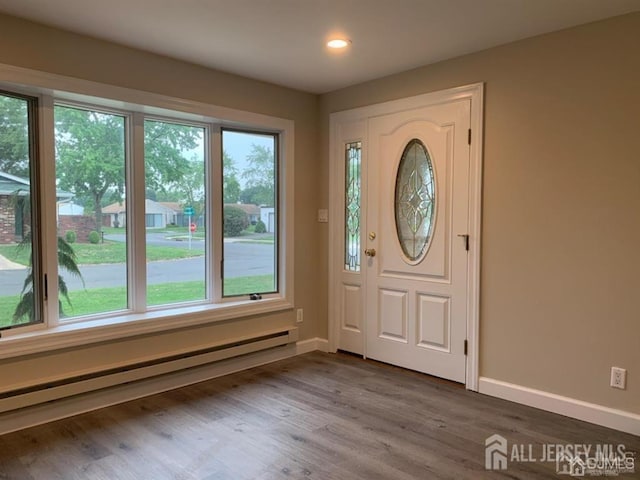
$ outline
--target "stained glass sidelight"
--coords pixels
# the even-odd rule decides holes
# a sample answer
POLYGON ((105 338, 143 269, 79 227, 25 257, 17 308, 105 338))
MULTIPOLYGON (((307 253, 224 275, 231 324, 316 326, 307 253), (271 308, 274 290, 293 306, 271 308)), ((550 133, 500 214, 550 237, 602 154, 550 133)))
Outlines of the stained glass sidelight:
POLYGON ((362 147, 361 142, 346 143, 345 158, 345 270, 358 272, 360 269, 360 225, 361 203, 361 155, 362 147))
POLYGON ((397 172, 395 192, 395 215, 397 235, 402 249, 408 260, 414 262, 422 259, 425 253, 433 230, 435 203, 435 183, 432 162, 424 145, 419 139, 412 139, 404 149, 397 172))

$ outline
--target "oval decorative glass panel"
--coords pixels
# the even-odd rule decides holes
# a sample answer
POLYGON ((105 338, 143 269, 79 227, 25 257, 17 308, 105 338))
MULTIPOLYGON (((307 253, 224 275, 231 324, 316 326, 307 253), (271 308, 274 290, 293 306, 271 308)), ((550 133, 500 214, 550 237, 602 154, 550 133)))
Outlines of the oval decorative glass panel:
POLYGON ((435 200, 435 181, 432 162, 424 144, 419 139, 412 139, 405 148, 401 157, 396 178, 395 195, 395 217, 398 239, 404 254, 410 262, 420 261, 426 252, 431 236, 434 222, 435 200))

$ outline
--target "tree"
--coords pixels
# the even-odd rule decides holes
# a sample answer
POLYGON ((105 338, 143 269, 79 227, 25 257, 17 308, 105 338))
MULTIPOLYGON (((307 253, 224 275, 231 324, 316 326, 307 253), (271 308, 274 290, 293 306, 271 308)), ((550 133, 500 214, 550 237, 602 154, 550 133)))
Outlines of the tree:
POLYGON ((173 189, 179 195, 178 197, 184 205, 194 207, 196 216, 200 215, 204 210, 204 166, 203 162, 194 157, 188 164, 185 172, 180 182, 177 182, 173 189))
POLYGON ((262 185, 256 185, 254 186, 248 187, 242 190, 239 197, 241 202, 245 204, 250 204, 270 206, 273 202, 273 189, 262 185))
POLYGON ((241 234, 242 231, 248 227, 248 218, 246 212, 240 208, 232 205, 228 205, 224 207, 224 217, 223 228, 225 237, 235 237, 241 234))
POLYGON ((237 203, 240 198, 240 184, 237 177, 237 173, 238 173, 233 160, 225 151, 223 154, 223 202, 228 204, 231 203, 237 203))
POLYGON ((27 178, 29 177, 29 149, 28 116, 28 104, 26 100, 3 95, 0 95, 0 171, 27 178))
POLYGON ((266 233, 267 231, 267 229, 265 223, 260 219, 259 218, 255 225, 254 232, 257 233, 266 233))
POLYGON ((275 158, 271 148, 259 145, 252 144, 251 148, 251 152, 247 157, 249 167, 241 174, 246 181, 246 186, 245 190, 249 190, 250 194, 240 195, 243 202, 249 199, 252 201, 244 203, 252 203, 260 205, 271 206, 275 206, 275 158))
MULTIPOLYGON (((202 139, 203 128, 160 121, 145 120, 145 161, 146 187, 159 192, 165 192, 179 186, 184 186, 184 176, 193 171, 193 166, 186 153, 198 147, 198 140, 202 139)), ((199 176, 204 176, 202 168, 199 176)))
POLYGON ((158 199, 158 194, 155 190, 150 188, 146 188, 145 191, 145 198, 148 199, 155 201, 159 200, 158 199))
POLYGON ((102 214, 103 198, 109 193, 122 197, 124 193, 125 167, 125 119, 121 116, 67 107, 55 106, 56 139, 56 168, 60 188, 73 192, 76 196, 90 199, 93 207, 97 231, 102 232, 102 214))
MULTIPOLYGON (((56 133, 56 164, 60 189, 71 191, 87 209, 94 212, 97 232, 102 231, 102 207, 109 202, 122 201, 124 195, 125 179, 125 120, 123 116, 69 107, 56 106, 55 111, 56 133)), ((192 165, 185 154, 197 146, 203 130, 195 127, 164 122, 146 120, 145 125, 145 160, 146 188, 158 192, 164 192, 182 184, 192 165)))
MULTIPOLYGON (((25 319, 31 322, 35 321, 35 298, 33 290, 33 273, 32 256, 30 256, 29 266, 20 296, 18 304, 14 312, 12 320, 14 324, 20 323, 25 319)), ((62 237, 58 236, 57 243, 57 255, 59 268, 66 270, 72 275, 77 277, 83 279, 82 275, 78 267, 76 254, 70 244, 62 237)), ((71 304, 66 283, 63 277, 59 273, 58 277, 59 307, 60 316, 64 316, 62 299, 63 297, 70 306, 71 304)), ((17 248, 31 248, 31 233, 29 231, 17 248)))

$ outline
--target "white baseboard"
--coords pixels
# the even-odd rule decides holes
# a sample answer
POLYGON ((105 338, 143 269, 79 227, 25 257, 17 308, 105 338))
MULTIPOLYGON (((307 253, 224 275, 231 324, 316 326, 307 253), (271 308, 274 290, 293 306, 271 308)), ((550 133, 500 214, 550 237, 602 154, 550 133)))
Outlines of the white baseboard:
POLYGON ((328 342, 323 339, 314 338, 299 342, 209 364, 135 382, 109 388, 5 413, 0 416, 0 435, 58 420, 91 411, 186 386, 291 357, 318 350, 327 351, 328 342))
POLYGON ((317 343, 317 350, 322 351, 320 352, 328 353, 329 351, 329 343, 327 339, 318 338, 316 339, 317 343))
POLYGON ((599 425, 635 435, 640 435, 640 415, 625 411, 583 401, 502 381, 480 376, 479 383, 479 393, 511 401, 599 425))
POLYGON ((297 354, 302 354, 318 350, 328 354, 328 340, 316 337, 316 338, 309 339, 297 342, 296 347, 297 354))

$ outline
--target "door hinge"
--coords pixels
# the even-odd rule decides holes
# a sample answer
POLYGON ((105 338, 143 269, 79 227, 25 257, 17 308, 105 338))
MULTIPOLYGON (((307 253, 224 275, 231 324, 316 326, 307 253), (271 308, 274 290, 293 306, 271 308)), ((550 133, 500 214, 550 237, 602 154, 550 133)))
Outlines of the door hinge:
POLYGON ((48 299, 48 279, 47 274, 44 274, 43 278, 43 282, 44 296, 43 294, 44 301, 47 301, 48 299))
POLYGON ((471 129, 468 129, 468 145, 471 145, 471 141, 472 131, 471 129))
POLYGON ((224 259, 221 259, 220 262, 220 268, 221 280, 224 280, 224 259))
POLYGON ((464 342, 464 355, 466 356, 468 353, 468 340, 465 339, 464 342))

